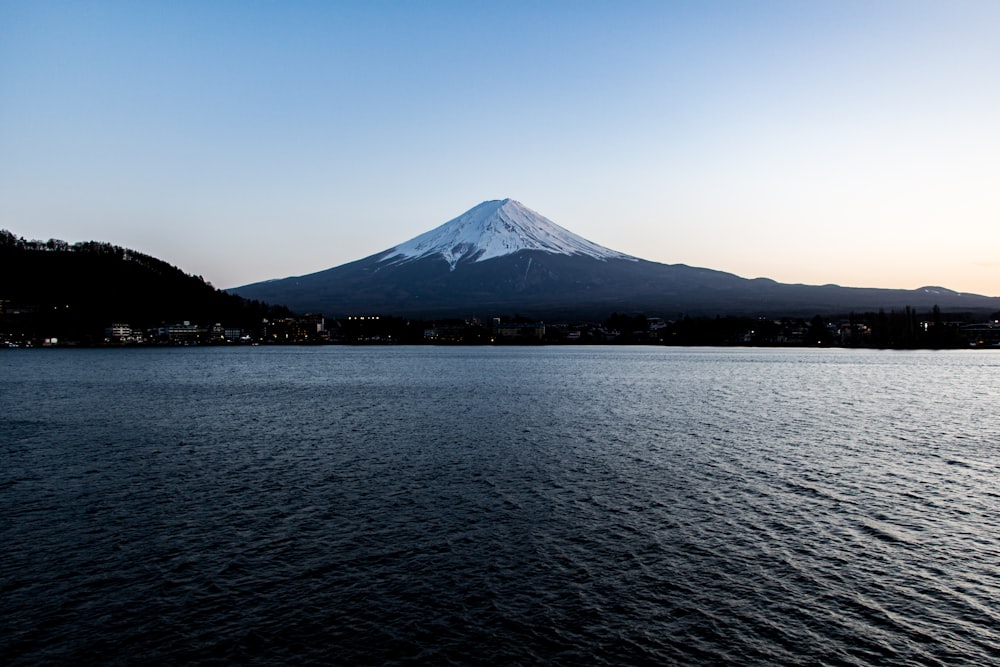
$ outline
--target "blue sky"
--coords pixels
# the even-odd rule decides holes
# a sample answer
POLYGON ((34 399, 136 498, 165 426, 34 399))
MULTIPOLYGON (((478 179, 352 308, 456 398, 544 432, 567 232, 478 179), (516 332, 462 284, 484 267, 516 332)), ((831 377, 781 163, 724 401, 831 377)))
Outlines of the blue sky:
POLYGON ((484 200, 512 197, 586 238, 628 254, 792 282, 911 288, 929 284, 1000 296, 1000 3, 991 1, 685 2, 49 2, 0 0, 0 226, 28 238, 108 241, 150 253, 223 287, 321 270, 377 252, 431 229, 484 200))

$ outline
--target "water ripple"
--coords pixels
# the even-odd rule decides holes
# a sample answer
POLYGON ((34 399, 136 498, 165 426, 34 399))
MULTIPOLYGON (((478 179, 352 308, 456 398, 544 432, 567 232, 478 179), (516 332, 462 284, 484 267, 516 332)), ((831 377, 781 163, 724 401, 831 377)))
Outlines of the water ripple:
POLYGON ((0 659, 6 664, 204 663, 435 664, 897 664, 986 664, 1000 652, 1000 494, 996 491, 998 418, 986 392, 996 371, 992 355, 780 350, 327 348, 240 350, 13 351, 3 354, 0 382, 0 540, 5 552, 0 567, 0 659))

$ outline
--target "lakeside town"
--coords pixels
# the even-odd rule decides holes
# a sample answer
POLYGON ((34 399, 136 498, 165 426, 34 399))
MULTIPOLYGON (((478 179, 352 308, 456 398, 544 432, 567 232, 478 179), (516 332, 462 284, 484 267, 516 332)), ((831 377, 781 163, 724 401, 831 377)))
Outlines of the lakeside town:
POLYGON ((923 315, 911 309, 834 318, 789 318, 709 317, 666 319, 661 317, 614 313, 603 322, 543 322, 516 315, 511 317, 427 320, 378 315, 355 315, 335 319, 316 314, 261 319, 257 326, 236 326, 219 322, 209 324, 188 320, 151 326, 136 326, 127 322, 110 322, 101 330, 47 332, 37 326, 37 313, 0 301, 0 346, 9 348, 30 347, 91 347, 227 345, 621 345, 725 346, 919 348, 945 349, 968 348, 1000 348, 1000 313, 985 321, 970 321, 968 317, 950 320, 937 310, 923 315))

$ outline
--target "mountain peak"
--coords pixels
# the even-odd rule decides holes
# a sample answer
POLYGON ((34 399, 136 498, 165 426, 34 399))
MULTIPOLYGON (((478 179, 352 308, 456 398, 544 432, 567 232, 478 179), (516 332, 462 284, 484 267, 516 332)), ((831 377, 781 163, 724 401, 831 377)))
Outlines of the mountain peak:
POLYGON ((616 259, 636 260, 636 258, 605 248, 569 231, 515 200, 508 199, 485 201, 446 223, 385 252, 380 261, 395 264, 428 257, 439 256, 446 260, 453 271, 458 262, 465 260, 478 262, 515 253, 521 250, 537 250, 552 254, 589 256, 599 260, 616 259))

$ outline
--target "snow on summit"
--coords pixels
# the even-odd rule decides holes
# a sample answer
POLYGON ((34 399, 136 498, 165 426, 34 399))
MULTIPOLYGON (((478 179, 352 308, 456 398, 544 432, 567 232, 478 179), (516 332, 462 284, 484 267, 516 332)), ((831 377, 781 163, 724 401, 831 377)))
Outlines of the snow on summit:
POLYGON ((452 270, 460 260, 469 259, 477 262, 510 254, 523 250, 538 250, 554 254, 575 255, 586 255, 600 260, 619 259, 635 260, 636 258, 595 244, 563 228, 517 201, 505 199, 484 202, 438 227, 416 237, 387 251, 380 261, 394 264, 439 255, 448 262, 452 270))

